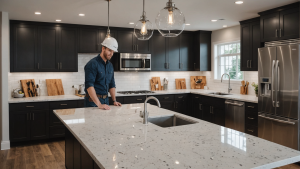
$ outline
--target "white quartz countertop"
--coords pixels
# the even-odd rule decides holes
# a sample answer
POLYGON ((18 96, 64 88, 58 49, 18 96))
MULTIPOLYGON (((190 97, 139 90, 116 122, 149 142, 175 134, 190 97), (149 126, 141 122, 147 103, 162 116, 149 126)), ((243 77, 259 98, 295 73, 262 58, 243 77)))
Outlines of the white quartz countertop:
MULTIPOLYGON (((147 94, 150 95, 154 95, 173 94, 177 94, 190 93, 204 95, 221 98, 234 100, 243 101, 247 102, 258 103, 258 99, 256 96, 250 95, 233 94, 229 95, 218 95, 208 94, 212 92, 217 92, 213 90, 195 89, 182 89, 180 90, 171 90, 153 91, 156 93, 147 94)), ((13 98, 9 99, 9 103, 15 103, 34 102, 53 101, 73 100, 80 100, 84 99, 83 97, 79 97, 75 95, 61 95, 59 96, 43 96, 27 98, 13 98)), ((144 94, 138 94, 126 95, 117 93, 116 95, 117 97, 128 96, 133 96, 146 95, 144 94)))
POLYGON ((143 104, 128 104, 121 107, 112 106, 110 110, 101 110, 97 108, 89 108, 58 110, 54 111, 59 118, 77 139, 99 166, 104 169, 122 168, 139 169, 169 168, 180 169, 184 168, 193 169, 214 169, 218 168, 227 169, 231 169, 235 168, 242 169, 254 168, 259 169, 272 168, 282 166, 300 161, 300 152, 247 134, 197 119, 154 106, 148 104, 149 117, 169 115, 174 115, 197 121, 198 123, 182 126, 162 128, 151 123, 147 125, 142 124, 142 118, 139 117, 139 113, 143 108, 143 104))

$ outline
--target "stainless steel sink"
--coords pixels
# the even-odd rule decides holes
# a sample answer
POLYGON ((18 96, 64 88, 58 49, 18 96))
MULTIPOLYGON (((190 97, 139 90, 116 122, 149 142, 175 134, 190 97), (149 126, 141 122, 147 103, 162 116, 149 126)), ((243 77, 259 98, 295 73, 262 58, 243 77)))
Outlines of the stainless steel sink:
POLYGON ((214 92, 209 93, 207 94, 220 95, 233 95, 228 93, 214 92))
POLYGON ((156 117, 148 118, 148 122, 149 122, 161 127, 172 127, 186 125, 198 123, 199 122, 195 121, 181 117, 173 115, 169 116, 156 117))

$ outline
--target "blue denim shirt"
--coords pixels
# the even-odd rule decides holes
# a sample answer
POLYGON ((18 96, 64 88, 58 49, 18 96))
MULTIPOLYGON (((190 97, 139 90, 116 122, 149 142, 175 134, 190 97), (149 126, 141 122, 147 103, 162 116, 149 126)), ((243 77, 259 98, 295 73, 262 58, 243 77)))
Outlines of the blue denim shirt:
POLYGON ((108 61, 105 63, 99 54, 98 56, 92 59, 86 64, 84 68, 85 72, 85 90, 86 94, 89 87, 94 87, 97 94, 102 95, 107 95, 110 88, 114 88, 116 87, 114 77, 114 71, 112 63, 108 61))

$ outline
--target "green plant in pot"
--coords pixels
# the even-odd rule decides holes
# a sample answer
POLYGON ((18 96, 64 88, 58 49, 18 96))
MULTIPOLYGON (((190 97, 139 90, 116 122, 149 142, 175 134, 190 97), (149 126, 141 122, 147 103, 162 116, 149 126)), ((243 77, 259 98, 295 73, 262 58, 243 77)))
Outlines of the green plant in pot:
POLYGON ((254 82, 251 84, 254 88, 254 92, 255 90, 256 97, 258 97, 258 84, 255 84, 254 82))

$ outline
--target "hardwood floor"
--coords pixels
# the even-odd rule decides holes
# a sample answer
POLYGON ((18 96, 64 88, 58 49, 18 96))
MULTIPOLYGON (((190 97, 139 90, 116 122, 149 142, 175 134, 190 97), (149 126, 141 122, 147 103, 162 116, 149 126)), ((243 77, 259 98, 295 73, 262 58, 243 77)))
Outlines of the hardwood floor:
POLYGON ((56 141, 54 142, 43 143, 21 146, 15 146, 8 150, 4 150, 0 151, 0 168, 3 169, 65 169, 65 141, 56 141))
MULTIPOLYGON (((65 169, 65 142, 63 139, 62 141, 58 141, 43 143, 21 146, 14 146, 9 150, 0 150, 0 169, 65 169)), ((277 168, 275 169, 300 169, 300 166, 295 164, 289 165, 277 168)))

